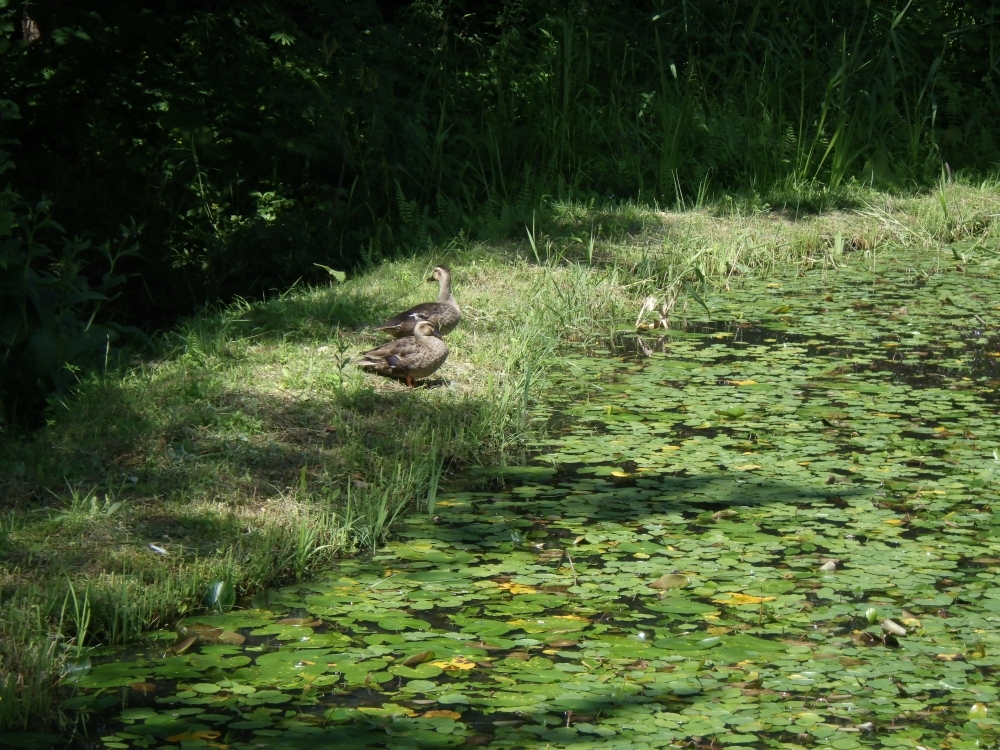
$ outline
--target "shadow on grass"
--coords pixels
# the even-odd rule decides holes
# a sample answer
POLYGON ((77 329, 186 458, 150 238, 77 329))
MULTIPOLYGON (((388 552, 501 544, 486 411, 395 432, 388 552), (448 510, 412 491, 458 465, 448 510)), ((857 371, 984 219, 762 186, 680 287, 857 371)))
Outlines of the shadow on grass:
MULTIPOLYGON (((88 594, 91 610, 88 642, 127 643, 149 628, 168 625, 182 613, 198 607, 204 587, 212 580, 229 579, 240 595, 298 580, 343 555, 375 549, 387 539, 395 519, 407 509, 423 509, 438 477, 490 452, 505 418, 490 401, 437 387, 373 391, 366 379, 298 382, 291 388, 262 376, 240 359, 194 347, 138 376, 89 381, 81 387, 74 404, 45 430, 4 455, 3 462, 15 468, 0 485, 5 516, 0 531, 0 569, 9 606, 47 601, 40 615, 56 618, 70 588, 88 594)), ((40 632, 0 632, 0 639, 28 642, 40 632)), ((280 356, 266 366, 280 371, 295 366, 280 356)), ((67 620, 63 637, 74 637, 75 625, 67 620)), ((297 365, 307 373, 310 362, 297 365)))
MULTIPOLYGON (((421 266, 415 262, 398 264, 396 277, 386 283, 372 283, 360 289, 347 286, 318 287, 302 293, 282 296, 240 311, 238 332, 259 341, 335 338, 341 334, 380 324, 390 317, 408 308, 417 301, 432 301, 437 298, 438 288, 436 283, 428 283, 427 278, 434 265, 445 261, 447 254, 439 251, 435 254, 427 253, 421 266), (422 269, 413 274, 413 269, 422 269)), ((377 333, 377 340, 387 340, 386 336, 377 333)))
MULTIPOLYGON (((637 239, 648 233, 662 234, 664 218, 696 213, 720 217, 736 214, 745 216, 773 212, 790 221, 812 218, 832 211, 854 211, 868 207, 873 195, 884 195, 867 185, 851 183, 832 189, 822 183, 776 182, 765 190, 731 191, 710 191, 703 196, 683 195, 672 203, 640 203, 616 200, 586 203, 572 203, 544 200, 537 205, 508 213, 506 222, 497 225, 492 236, 483 241, 525 240, 525 233, 573 240, 584 245, 591 236, 604 241, 623 242, 637 239)), ((899 195, 914 195, 914 191, 895 190, 899 195)))

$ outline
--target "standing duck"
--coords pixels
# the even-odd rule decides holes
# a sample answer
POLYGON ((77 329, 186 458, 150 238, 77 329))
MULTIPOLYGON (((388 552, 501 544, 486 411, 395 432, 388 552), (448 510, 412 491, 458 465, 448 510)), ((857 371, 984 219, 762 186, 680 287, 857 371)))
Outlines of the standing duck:
POLYGON ((446 265, 437 265, 427 282, 439 281, 439 294, 436 302, 424 303, 415 306, 391 318, 375 329, 386 332, 396 338, 413 335, 415 324, 422 319, 432 323, 442 335, 449 333, 457 326, 461 318, 461 311, 451 290, 451 273, 446 265))
POLYGON ((433 324, 425 320, 416 320, 413 326, 413 335, 397 339, 367 352, 356 363, 361 369, 386 377, 404 381, 412 389, 415 379, 426 378, 437 370, 447 359, 448 349, 433 324))

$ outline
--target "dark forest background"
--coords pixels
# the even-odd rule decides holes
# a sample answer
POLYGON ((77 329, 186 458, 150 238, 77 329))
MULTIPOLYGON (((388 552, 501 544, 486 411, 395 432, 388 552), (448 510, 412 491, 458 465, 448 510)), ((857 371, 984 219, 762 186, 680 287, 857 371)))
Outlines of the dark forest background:
POLYGON ((0 0, 0 179, 9 186, 0 195, 0 410, 11 425, 74 379, 74 370, 105 358, 117 337, 158 330, 209 301, 258 296, 326 275, 315 263, 348 270, 402 252, 420 252, 444 236, 516 236, 553 199, 607 204, 629 199, 673 207, 686 195, 749 194, 816 184, 834 191, 855 180, 885 189, 909 190, 933 183, 946 170, 988 174, 1000 161, 1000 6, 987 0, 892 2, 881 0, 620 0, 616 2, 295 0, 224 2, 107 0, 96 4, 0 0))

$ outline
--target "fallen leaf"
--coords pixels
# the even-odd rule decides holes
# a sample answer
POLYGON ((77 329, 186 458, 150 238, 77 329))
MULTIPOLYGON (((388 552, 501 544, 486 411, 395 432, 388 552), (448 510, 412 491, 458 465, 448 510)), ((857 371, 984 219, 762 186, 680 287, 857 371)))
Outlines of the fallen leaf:
POLYGON ((462 656, 456 656, 448 661, 440 661, 430 662, 432 665, 437 666, 444 670, 459 670, 463 671, 475 668, 476 664, 474 661, 462 656))
POLYGON ((498 584, 498 587, 506 590, 513 595, 530 594, 534 594, 538 593, 536 589, 530 586, 512 583, 502 583, 498 584))
POLYGON ((217 627, 198 622, 185 622, 178 625, 176 629, 179 635, 188 635, 195 632, 200 635, 213 637, 222 632, 222 629, 217 627))
POLYGON ((409 667, 417 666, 434 658, 435 654, 432 650, 428 650, 413 655, 402 662, 402 666, 409 667))
POLYGON ((185 652, 198 641, 198 636, 191 636, 187 638, 177 642, 170 647, 170 650, 177 654, 182 654, 185 652))
POLYGON ((712 601, 726 604, 735 605, 758 604, 763 602, 774 601, 777 597, 769 596, 757 596, 740 593, 731 593, 727 594, 723 594, 717 597, 713 597, 712 601))
POLYGON ((561 649, 573 647, 577 645, 578 641, 567 639, 557 639, 548 642, 547 646, 548 645, 556 649, 561 649))
POLYGON ((230 631, 224 631, 214 639, 220 644, 231 645, 242 645, 246 639, 242 634, 230 631))
POLYGON ((461 714, 455 711, 443 709, 437 709, 428 711, 421 715, 424 718, 450 718, 456 720, 461 719, 461 714))

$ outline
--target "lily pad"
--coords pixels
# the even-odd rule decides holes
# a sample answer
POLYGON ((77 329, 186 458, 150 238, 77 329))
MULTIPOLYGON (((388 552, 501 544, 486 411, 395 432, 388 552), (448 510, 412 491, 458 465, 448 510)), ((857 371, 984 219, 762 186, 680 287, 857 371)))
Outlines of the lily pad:
POLYGON ((686 575, 674 574, 664 574, 649 584, 650 588, 665 590, 670 589, 684 588, 690 585, 691 581, 686 575))

